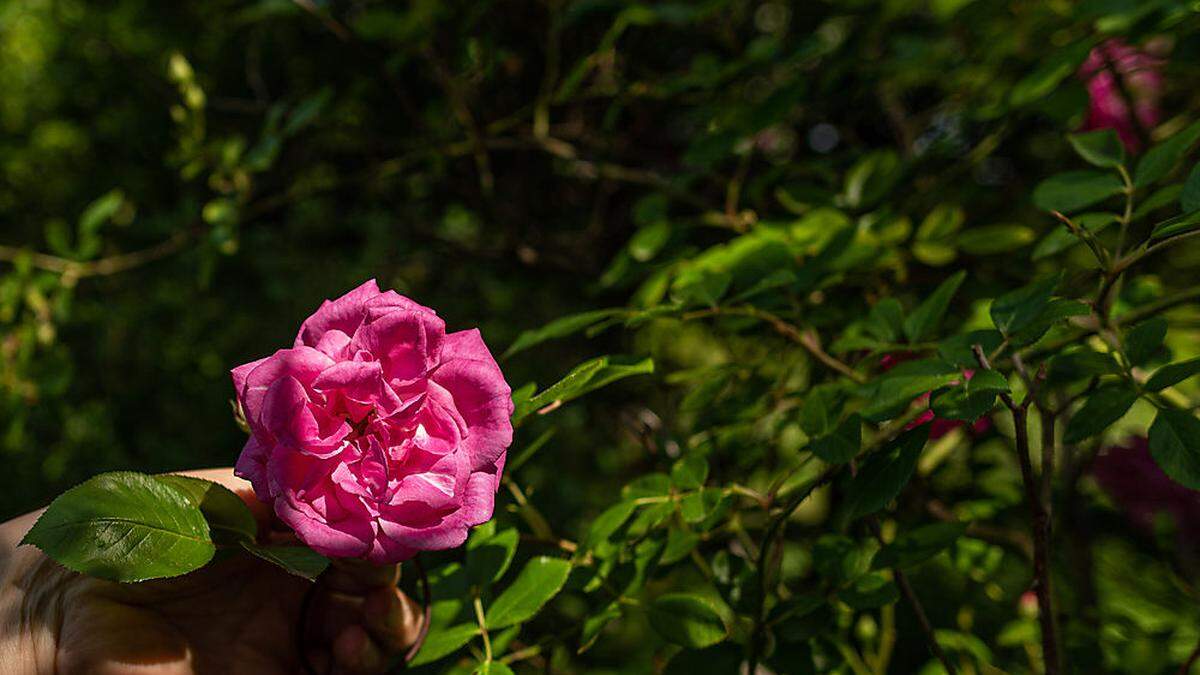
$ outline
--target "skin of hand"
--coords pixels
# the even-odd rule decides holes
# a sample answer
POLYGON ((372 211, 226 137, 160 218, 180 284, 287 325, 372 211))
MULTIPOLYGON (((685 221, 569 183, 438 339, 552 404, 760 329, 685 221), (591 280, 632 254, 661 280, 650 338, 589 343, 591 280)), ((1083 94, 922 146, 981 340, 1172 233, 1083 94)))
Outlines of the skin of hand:
MULTIPOLYGON (((31 546, 17 544, 40 514, 40 510, 0 524, 0 675, 301 675, 312 671, 319 674, 372 675, 386 671, 417 638, 422 620, 421 608, 397 588, 399 565, 377 566, 358 561, 338 561, 314 584, 249 555, 234 555, 182 577, 128 584, 104 581, 68 571, 31 546), (312 589, 305 627, 300 627, 302 603, 312 589), (301 661, 300 649, 306 652, 308 667, 301 661)), ((231 468, 192 471, 185 474, 223 484, 247 501, 269 543, 280 543, 292 535, 280 530, 266 506, 256 500, 248 483, 233 476, 231 468)))

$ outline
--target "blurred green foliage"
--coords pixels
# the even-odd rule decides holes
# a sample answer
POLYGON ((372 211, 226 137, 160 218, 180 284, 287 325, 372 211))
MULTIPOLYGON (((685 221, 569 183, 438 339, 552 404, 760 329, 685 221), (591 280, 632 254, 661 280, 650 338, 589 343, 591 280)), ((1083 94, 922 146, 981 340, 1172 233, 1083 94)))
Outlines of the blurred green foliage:
MULTIPOLYGON (((12 0, 0 4, 0 437, 6 472, 0 514, 17 515, 101 470, 161 471, 232 463, 243 440, 229 409, 228 369, 287 343, 310 310, 370 277, 437 309, 452 329, 479 325, 513 385, 549 383, 601 353, 654 357, 655 376, 627 379, 574 402, 526 389, 498 519, 471 543, 509 550, 502 569, 479 568, 470 551, 434 556, 435 618, 427 669, 468 673, 482 656, 470 604, 472 588, 488 597, 489 651, 521 672, 732 672, 747 658, 778 672, 939 672, 912 609, 900 597, 893 565, 906 570, 944 649, 962 672, 1042 672, 1040 629, 1030 602, 1032 544, 1011 418, 996 395, 1025 395, 1012 354, 1048 368, 1046 395, 1061 405, 1051 565, 1067 672, 1174 673, 1197 643, 1196 550, 1180 543, 1163 513, 1147 535, 1089 478, 1087 458, 1129 435, 1144 435, 1162 406, 1150 450, 1174 478, 1196 482, 1192 367, 1200 323, 1188 304, 1200 255, 1187 242, 1199 187, 1184 156, 1195 141, 1200 17, 1182 0, 908 0, 629 2, 614 0, 511 2, 12 0), (1128 158, 1110 136, 1066 139, 1083 121, 1089 98, 1077 69, 1093 47, 1112 37, 1168 48, 1160 125, 1142 130, 1152 150, 1128 158), (976 434, 962 426, 922 447, 884 437, 915 398, 934 389, 933 410, 950 419, 991 418, 996 428, 976 434), (564 591, 541 611, 489 590, 511 561, 511 526, 524 536, 509 582, 564 591), (1172 246, 1094 297, 1115 260, 1157 240, 1172 246), (1003 362, 1005 375, 962 385, 976 342, 1003 362), (825 486, 814 481, 873 444, 887 446, 825 486), (1167 337, 1131 323, 1170 309, 1167 337), (559 538, 575 564, 567 576, 549 559, 559 538), (1158 389, 1143 376, 1170 362, 1176 370, 1158 389), (929 358, 885 370, 880 359, 913 353, 929 358), (1091 319, 1106 340, 1073 333, 1091 319), (879 512, 879 538, 860 517, 879 512)), ((1038 413, 1029 434, 1041 452, 1038 413)))

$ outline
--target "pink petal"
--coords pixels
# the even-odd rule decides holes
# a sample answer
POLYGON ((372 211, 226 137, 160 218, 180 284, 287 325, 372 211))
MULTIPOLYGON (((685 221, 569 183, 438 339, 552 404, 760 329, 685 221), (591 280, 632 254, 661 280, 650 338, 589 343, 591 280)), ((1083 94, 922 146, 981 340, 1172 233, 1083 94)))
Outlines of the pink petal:
POLYGON ((490 519, 494 508, 494 493, 492 475, 479 473, 471 476, 463 494, 463 504, 461 508, 440 518, 430 518, 428 523, 413 526, 393 520, 397 516, 406 519, 405 505, 383 510, 379 519, 380 537, 390 539, 400 546, 424 550, 436 550, 457 547, 465 541, 468 529, 490 519))
POLYGON ((273 383, 264 397, 261 422, 264 428, 281 441, 305 453, 325 458, 339 451, 341 442, 351 431, 350 425, 343 420, 330 416, 322 410, 311 405, 306 390, 295 377, 287 376, 273 383))
POLYGON ((245 374, 242 388, 238 395, 248 422, 252 428, 260 424, 263 400, 269 387, 276 381, 289 376, 295 379, 301 384, 307 386, 324 370, 334 363, 328 356, 308 346, 290 349, 280 350, 270 357, 254 363, 258 365, 245 374))
POLYGON ((314 347, 334 360, 345 360, 349 358, 349 347, 351 339, 350 336, 340 330, 332 329, 323 334, 314 347))
POLYGON ((238 366, 231 370, 231 375, 233 382, 235 394, 240 396, 245 386, 246 380, 251 372, 270 357, 265 357, 260 359, 238 366))
POLYGON ((371 279, 333 301, 325 301, 314 314, 304 321, 295 340, 295 347, 303 345, 314 347, 320 342, 325 333, 331 330, 338 330, 347 335, 353 335, 365 317, 364 305, 371 299, 381 294, 374 279, 371 279))
POLYGON ((269 451, 268 447, 260 443, 256 437, 252 435, 246 443, 235 465, 235 475, 251 482, 253 488, 256 495, 260 500, 269 501, 274 495, 270 489, 267 478, 267 463, 269 451))
POLYGON ((289 491, 275 502, 275 510, 278 517, 295 531, 298 537, 314 550, 324 555, 338 557, 358 557, 368 552, 375 535, 370 514, 364 510, 345 509, 333 494, 327 493, 318 496, 323 508, 319 509, 309 500, 310 494, 301 499, 293 492, 289 491))
POLYGON ((446 389, 453 398, 455 408, 467 424, 467 434, 461 445, 472 456, 473 468, 479 470, 494 467, 497 460, 512 442, 511 416, 513 411, 511 391, 494 361, 455 359, 443 363, 432 375, 432 381, 446 389))
POLYGON ((437 362, 444 337, 444 321, 430 313, 397 309, 359 328, 353 339, 353 345, 368 352, 383 365, 385 378, 405 381, 423 377, 437 362))
POLYGON ((325 394, 331 410, 350 415, 351 419, 360 420, 373 410, 382 416, 388 416, 400 409, 403 403, 393 390, 384 382, 382 365, 376 361, 343 361, 332 366, 321 373, 311 385, 314 390, 325 394))

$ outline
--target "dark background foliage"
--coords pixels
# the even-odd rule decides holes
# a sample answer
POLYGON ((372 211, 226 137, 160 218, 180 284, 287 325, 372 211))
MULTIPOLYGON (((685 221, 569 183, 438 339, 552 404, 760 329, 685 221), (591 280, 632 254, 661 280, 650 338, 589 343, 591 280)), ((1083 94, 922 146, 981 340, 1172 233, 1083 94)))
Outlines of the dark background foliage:
MULTIPOLYGON (((1081 125, 1089 101, 1077 68, 1090 47, 1109 37, 1166 43, 1164 120, 1146 141, 1162 140, 1193 121, 1200 43, 1194 11, 1185 2, 924 0, 626 2, 614 0, 153 2, 145 0, 7 0, 0 8, 0 442, 5 467, 0 516, 16 516, 101 470, 160 471, 233 463, 244 439, 230 412, 229 368, 290 344, 297 326, 318 304, 372 278, 438 310, 453 330, 478 325, 497 356, 523 332, 566 314, 613 306, 655 307, 666 297, 703 297, 673 276, 704 251, 764 225, 788 227, 811 244, 853 218, 871 250, 837 271, 837 282, 804 294, 804 318, 832 341, 886 296, 913 308, 956 268, 971 271, 949 323, 968 324, 978 302, 1087 257, 1082 246, 1063 259, 1031 259, 1030 249, 1060 225, 1029 198, 1042 178, 1080 165, 1063 135, 1081 125)), ((554 412, 554 435, 516 478, 559 533, 577 540, 623 485, 648 472, 668 470, 683 448, 701 447, 721 479, 766 485, 794 465, 801 448, 778 403, 817 381, 803 353, 770 334, 648 320, 640 325, 540 345, 501 362, 511 384, 550 384, 586 357, 621 352, 654 355, 661 377, 629 379, 554 412), (705 379, 745 385, 732 394, 696 386, 705 379)), ((1009 672, 1037 672, 1027 652, 1033 624, 1018 606, 1029 574, 1009 549, 974 538, 949 568, 919 568, 934 625, 957 627, 946 640, 981 664, 990 646, 1009 672)), ((1104 668, 1158 673, 1187 653, 1196 636, 1164 581, 1149 592, 1161 601, 1104 616, 1121 637, 1106 644, 1104 668)), ((917 492, 937 503, 962 501, 1005 527, 1022 522, 1016 461, 985 441, 974 456, 922 480, 917 492)), ((658 668, 666 659, 635 620, 580 657, 567 650, 547 658, 575 672, 658 668)), ((1195 249, 1182 249, 1121 290, 1131 307, 1195 281, 1195 249)), ((1110 599, 1125 565, 1167 565, 1158 543, 1132 535, 1098 553, 1110 599)), ((915 672, 930 659, 912 617, 900 609, 892 672, 915 672)), ((742 290, 770 276, 772 261, 763 257, 731 283, 742 290)), ((876 639, 878 625, 842 616, 840 628, 865 643, 876 639)), ((1102 496, 1092 496, 1098 522, 1129 529, 1102 496)), ((514 453, 549 427, 548 416, 520 430, 514 453)), ((801 578, 813 564, 807 543, 787 555, 801 578)), ((1095 615, 1081 618, 1081 653, 1097 643, 1095 615)), ((819 536, 826 515, 819 499, 802 526, 819 536)), ((591 610, 577 597, 560 610, 575 621, 591 610)), ((1196 332, 1183 323, 1171 336, 1178 347, 1196 332)), ((1079 588, 1060 583, 1069 606, 1079 588)))

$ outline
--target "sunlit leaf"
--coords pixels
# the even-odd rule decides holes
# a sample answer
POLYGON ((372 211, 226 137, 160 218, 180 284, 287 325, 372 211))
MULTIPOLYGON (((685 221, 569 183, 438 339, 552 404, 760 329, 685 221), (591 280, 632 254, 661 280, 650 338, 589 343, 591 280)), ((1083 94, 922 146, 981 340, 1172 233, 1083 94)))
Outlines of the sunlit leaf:
POLYGON ((571 562, 558 558, 542 556, 529 560, 515 579, 492 603, 486 610, 486 624, 489 630, 502 628, 526 621, 533 616, 551 599, 561 590, 571 570, 571 562))
POLYGON ((129 472, 113 472, 99 475, 67 491, 54 500, 24 537, 21 543, 32 544, 69 569, 104 579, 127 582, 182 575, 201 567, 213 557, 215 551, 203 513, 188 495, 168 483, 147 475, 129 472))

